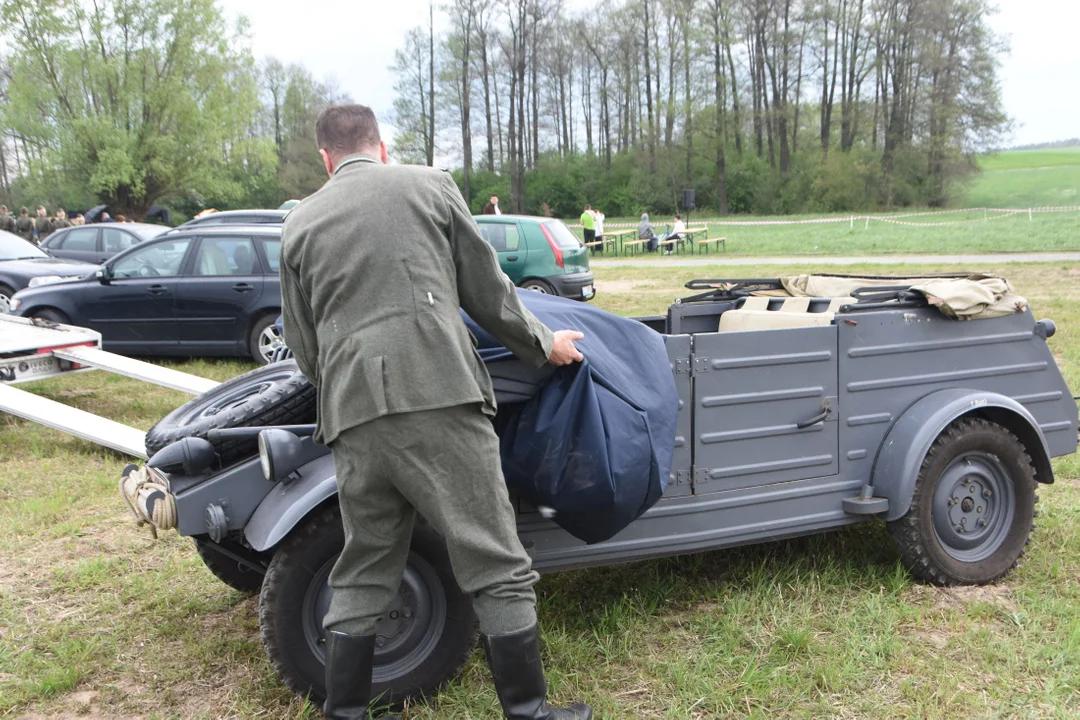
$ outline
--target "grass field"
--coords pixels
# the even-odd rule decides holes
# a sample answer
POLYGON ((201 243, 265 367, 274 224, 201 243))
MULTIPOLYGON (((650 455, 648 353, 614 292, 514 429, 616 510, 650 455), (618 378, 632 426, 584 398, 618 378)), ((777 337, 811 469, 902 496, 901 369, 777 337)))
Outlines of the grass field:
MULTIPOLYGON (((879 255, 913 253, 931 254, 1080 251, 1080 212, 1036 214, 985 214, 981 210, 940 215, 902 218, 905 226, 876 220, 849 222, 849 216, 840 216, 841 222, 815 224, 736 226, 710 225, 709 237, 727 237, 726 254, 739 256, 840 255, 879 255), (941 222, 950 222, 945 226, 934 225, 941 222)), ((755 217, 730 218, 737 221, 808 220, 811 216, 755 217)), ((671 218, 653 218, 654 229, 661 234, 670 224, 671 218)), ((635 218, 607 219, 609 229, 618 222, 636 222, 635 218)), ((691 217, 691 226, 709 223, 708 219, 691 217)))
POLYGON ((965 207, 987 207, 1024 208, 1036 206, 1080 205, 1080 147, 1044 150, 1010 151, 980 159, 981 173, 972 182, 963 201, 965 207))
MULTIPOLYGON (((544 577, 537 590, 553 696, 591 700, 602 718, 823 718, 1076 717, 1080 712, 1080 469, 1074 457, 1055 462, 1058 484, 1043 489, 1039 526, 1026 560, 1008 580, 990 587, 941 590, 918 584, 901 568, 883 528, 873 523, 825 535, 722 552, 544 577)), ((225 587, 202 566, 190 542, 170 532, 157 541, 133 527, 116 492, 116 480, 127 459, 73 438, 8 416, 0 416, 0 717, 310 718, 319 714, 281 689, 260 647, 255 601, 225 587)), ((1080 387, 1080 264, 1076 265, 1013 265, 997 268, 1029 298, 1038 316, 1055 318, 1060 329, 1051 344, 1072 387, 1080 387)), ((181 395, 99 372, 38 383, 35 392, 145 428, 185 398, 181 395)), ((660 313, 681 290, 688 268, 597 268, 598 305, 623 314, 660 313)), ((407 709, 407 720, 499 717, 486 670, 477 653, 464 675, 433 703, 407 709)), ((197 361, 178 365, 194 373, 223 380, 246 368, 241 363, 197 361)), ((744 276, 773 276, 801 270, 774 266, 739 268, 744 276)), ((859 271, 910 273, 931 268, 873 266, 859 271)), ((703 267, 692 275, 730 274, 730 268, 703 267)))

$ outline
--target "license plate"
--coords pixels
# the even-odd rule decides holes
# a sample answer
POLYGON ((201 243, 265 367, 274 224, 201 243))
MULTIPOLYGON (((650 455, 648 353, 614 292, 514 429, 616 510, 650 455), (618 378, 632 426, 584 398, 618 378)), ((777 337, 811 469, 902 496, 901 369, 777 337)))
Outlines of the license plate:
POLYGON ((593 285, 586 285, 581 288, 582 297, 587 299, 592 297, 594 293, 593 285))

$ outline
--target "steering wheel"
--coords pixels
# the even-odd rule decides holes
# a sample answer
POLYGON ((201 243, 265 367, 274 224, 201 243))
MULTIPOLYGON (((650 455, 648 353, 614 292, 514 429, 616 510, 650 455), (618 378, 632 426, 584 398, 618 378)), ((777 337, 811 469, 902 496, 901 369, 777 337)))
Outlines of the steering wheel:
POLYGON ((160 273, 151 265, 145 262, 140 262, 137 272, 140 277, 153 277, 160 276, 160 273))

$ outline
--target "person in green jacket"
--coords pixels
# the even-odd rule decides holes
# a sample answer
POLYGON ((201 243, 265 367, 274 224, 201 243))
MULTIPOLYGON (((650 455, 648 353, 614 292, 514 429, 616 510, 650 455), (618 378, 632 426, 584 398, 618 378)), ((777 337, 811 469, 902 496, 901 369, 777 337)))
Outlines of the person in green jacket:
POLYGON ((0 231, 12 233, 16 231, 15 219, 9 214, 8 209, 6 205, 0 205, 0 231))
POLYGON ((28 216, 28 210, 25 206, 20 208, 20 214, 16 221, 16 233, 25 240, 32 241, 33 239, 34 221, 28 216))
POLYGON ((334 720, 366 720, 371 700, 377 622, 399 591, 418 514, 445 539, 456 582, 472 599, 498 695, 506 716, 515 720, 590 720, 592 710, 582 703, 566 709, 548 707, 538 639, 534 585, 538 577, 517 535, 516 519, 501 470, 499 442, 489 418, 496 412, 493 386, 459 308, 525 362, 564 365, 584 359, 573 343, 583 335, 573 331, 552 332, 524 307, 450 175, 432 168, 389 164, 373 111, 360 104, 325 108, 316 121, 316 141, 330 180, 291 211, 284 222, 280 265, 284 335, 301 371, 317 388, 318 410, 315 440, 330 446, 335 463, 345 545, 328 579, 334 592, 324 623, 327 633, 325 715, 334 720))
POLYGON ((37 216, 34 222, 34 233, 36 236, 36 242, 39 244, 45 240, 53 231, 53 227, 52 222, 47 215, 47 211, 45 207, 39 205, 36 212, 37 216))
POLYGON ((580 218, 580 221, 583 227, 584 244, 588 244, 595 241, 595 218, 592 212, 591 205, 586 204, 583 212, 580 218))

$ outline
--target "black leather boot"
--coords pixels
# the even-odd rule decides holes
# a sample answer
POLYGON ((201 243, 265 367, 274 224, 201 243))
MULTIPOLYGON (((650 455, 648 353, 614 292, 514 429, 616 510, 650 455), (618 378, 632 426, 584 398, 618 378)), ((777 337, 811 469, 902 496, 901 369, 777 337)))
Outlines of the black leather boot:
POLYGON ((507 720, 592 720, 592 710, 587 704, 577 703, 568 708, 551 708, 546 701, 546 682, 543 670, 536 625, 514 634, 483 637, 483 643, 499 699, 507 720))
MULTIPOLYGON (((327 720, 368 720, 376 635, 356 636, 329 630, 326 645, 326 699, 323 710, 327 720)), ((386 720, 396 720, 396 716, 379 716, 386 720)))

